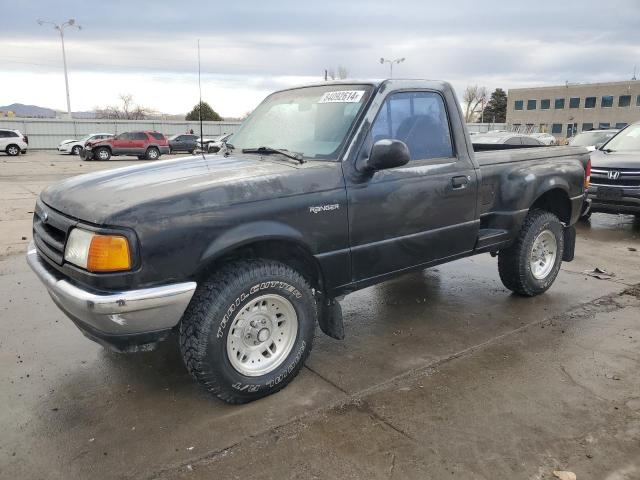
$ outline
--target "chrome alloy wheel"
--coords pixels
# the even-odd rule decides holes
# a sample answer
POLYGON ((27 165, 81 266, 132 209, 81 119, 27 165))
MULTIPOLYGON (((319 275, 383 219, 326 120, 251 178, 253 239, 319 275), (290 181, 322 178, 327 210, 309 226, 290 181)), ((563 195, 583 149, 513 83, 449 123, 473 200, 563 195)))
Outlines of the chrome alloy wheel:
POLYGON ((109 152, 105 149, 100 149, 98 153, 98 158, 101 160, 108 160, 109 158, 109 152))
POLYGON ((297 336, 298 328, 298 319, 295 309, 289 300, 277 294, 267 294, 253 300, 237 313, 232 323, 227 336, 227 354, 230 362, 234 369, 243 375, 252 377, 267 374, 280 366, 291 352, 297 336))
POLYGON ((530 266, 531 272, 535 279, 542 280, 546 278, 553 269, 557 254, 557 243, 556 238, 552 231, 548 230, 544 230, 534 240, 530 256, 530 266))
POLYGON ((15 156, 19 154, 19 148, 15 146, 11 145, 13 146, 9 146, 7 150, 8 155, 15 156))

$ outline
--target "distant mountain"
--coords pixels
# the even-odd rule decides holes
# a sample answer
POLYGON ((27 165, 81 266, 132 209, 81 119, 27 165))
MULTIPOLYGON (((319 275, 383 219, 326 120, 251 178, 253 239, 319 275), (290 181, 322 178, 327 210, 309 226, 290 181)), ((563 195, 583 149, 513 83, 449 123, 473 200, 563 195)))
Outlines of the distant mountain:
POLYGON ((13 104, 4 106, 0 106, 0 111, 5 112, 12 111, 17 117, 38 118, 55 118, 57 112, 52 109, 41 107, 33 105, 27 105, 19 103, 15 103, 13 104))

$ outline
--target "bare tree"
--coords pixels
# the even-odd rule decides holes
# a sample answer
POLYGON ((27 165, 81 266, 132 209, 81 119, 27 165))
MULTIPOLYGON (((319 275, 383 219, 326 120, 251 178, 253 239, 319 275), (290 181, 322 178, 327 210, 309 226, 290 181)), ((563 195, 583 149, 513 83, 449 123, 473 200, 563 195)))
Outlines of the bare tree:
POLYGON ((120 94, 119 96, 121 103, 120 105, 111 105, 104 108, 96 108, 95 110, 97 118, 112 119, 140 120, 145 119, 155 112, 151 109, 147 108, 135 103, 131 94, 120 94))
POLYGON ((327 71, 327 76, 332 80, 340 79, 345 79, 348 77, 348 73, 349 73, 347 68, 339 64, 336 70, 332 68, 328 70, 327 71))
POLYGON ((465 108, 465 121, 468 123, 474 120, 474 116, 481 111, 484 105, 487 101, 487 91, 485 87, 479 87, 476 85, 466 87, 463 97, 463 101, 465 108))

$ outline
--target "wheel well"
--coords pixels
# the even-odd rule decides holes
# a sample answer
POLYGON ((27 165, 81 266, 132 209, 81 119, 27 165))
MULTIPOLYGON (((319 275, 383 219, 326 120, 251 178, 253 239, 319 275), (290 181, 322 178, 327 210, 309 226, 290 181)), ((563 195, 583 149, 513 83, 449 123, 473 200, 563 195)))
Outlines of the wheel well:
POLYGON ((547 191, 535 200, 530 209, 538 209, 550 212, 556 215, 563 223, 568 224, 571 218, 571 203, 567 194, 564 190, 557 188, 547 191))
POLYGON ((7 150, 12 146, 14 146, 20 150, 21 150, 20 146, 17 144, 9 143, 11 144, 8 144, 5 148, 5 150, 7 150))
POLYGON ((240 246, 216 258, 198 273, 197 277, 198 281, 207 277, 222 265, 239 259, 258 258, 274 260, 286 264, 304 276, 314 289, 323 291, 323 277, 320 265, 308 249, 295 241, 279 239, 277 240, 264 240, 240 246))

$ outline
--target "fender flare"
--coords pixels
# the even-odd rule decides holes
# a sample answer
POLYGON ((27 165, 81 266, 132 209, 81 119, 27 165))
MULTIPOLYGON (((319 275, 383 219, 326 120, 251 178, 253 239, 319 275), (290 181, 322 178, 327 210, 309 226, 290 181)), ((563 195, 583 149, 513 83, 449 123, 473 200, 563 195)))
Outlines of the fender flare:
MULTIPOLYGON (((200 259, 200 264, 205 268, 217 259, 234 250, 244 246, 264 241, 279 240, 295 243, 307 251, 314 258, 313 252, 309 245, 305 242, 302 233, 289 225, 280 222, 270 221, 255 221, 240 225, 225 232, 214 240, 203 253, 200 259)), ((338 302, 333 298, 329 298, 321 293, 318 297, 318 322, 322 331, 330 337, 340 340, 344 338, 344 332, 342 311, 338 302)), ((323 277, 321 266, 317 264, 320 276, 323 277)))

